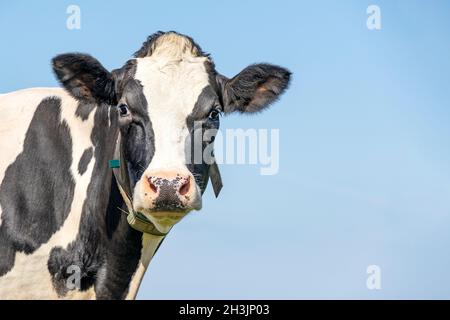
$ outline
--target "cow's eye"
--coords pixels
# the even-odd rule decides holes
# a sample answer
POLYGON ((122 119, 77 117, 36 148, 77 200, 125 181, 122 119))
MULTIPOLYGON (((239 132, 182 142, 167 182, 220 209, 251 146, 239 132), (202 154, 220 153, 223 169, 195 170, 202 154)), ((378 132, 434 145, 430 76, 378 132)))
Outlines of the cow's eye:
POLYGON ((122 117, 127 117, 129 114, 129 109, 127 105, 126 104, 122 104, 118 106, 119 114, 122 117))
POLYGON ((208 118, 214 121, 218 120, 221 113, 220 110, 216 109, 213 109, 210 113, 208 117, 210 117, 208 118))

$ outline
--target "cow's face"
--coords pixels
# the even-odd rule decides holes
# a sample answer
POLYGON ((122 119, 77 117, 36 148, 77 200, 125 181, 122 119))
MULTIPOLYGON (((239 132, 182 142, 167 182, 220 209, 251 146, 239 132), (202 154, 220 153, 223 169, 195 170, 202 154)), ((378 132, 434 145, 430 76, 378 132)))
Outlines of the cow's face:
POLYGON ((85 55, 73 54, 57 56, 53 62, 55 72, 64 86, 75 98, 88 102, 106 103, 117 108, 117 121, 121 136, 121 145, 132 187, 134 209, 146 215, 160 231, 165 232, 191 210, 199 210, 202 205, 201 196, 206 186, 211 158, 199 157, 214 139, 211 133, 218 129, 220 114, 235 112, 248 113, 260 111, 274 101, 287 87, 290 75, 286 69, 267 64, 251 65, 230 80, 216 73, 212 60, 188 37, 172 32, 156 34, 150 37, 132 59, 122 68, 109 73, 93 58, 85 55))

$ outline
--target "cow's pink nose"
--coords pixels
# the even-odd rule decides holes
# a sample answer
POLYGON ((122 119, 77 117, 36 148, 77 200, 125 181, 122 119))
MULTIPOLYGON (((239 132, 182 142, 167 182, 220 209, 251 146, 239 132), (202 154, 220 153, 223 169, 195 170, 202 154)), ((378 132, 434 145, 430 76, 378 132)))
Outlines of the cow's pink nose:
POLYGON ((133 196, 134 201, 133 205, 135 210, 154 216, 160 214, 169 214, 181 213, 185 214, 192 210, 200 210, 202 205, 200 190, 193 175, 187 170, 167 169, 165 170, 149 170, 142 176, 140 181, 136 185, 133 196))
POLYGON ((148 186, 146 196, 153 197, 155 209, 166 210, 172 210, 177 208, 181 209, 190 199, 195 190, 193 186, 194 182, 191 174, 185 174, 169 171, 166 172, 162 171, 154 172, 147 176, 148 186))
POLYGON ((174 177, 170 177, 170 174, 165 173, 161 175, 156 175, 148 176, 148 181, 150 189, 153 193, 157 194, 160 190, 169 189, 164 191, 173 191, 183 196, 189 193, 191 185, 190 176, 187 175, 183 176, 177 173, 174 177))

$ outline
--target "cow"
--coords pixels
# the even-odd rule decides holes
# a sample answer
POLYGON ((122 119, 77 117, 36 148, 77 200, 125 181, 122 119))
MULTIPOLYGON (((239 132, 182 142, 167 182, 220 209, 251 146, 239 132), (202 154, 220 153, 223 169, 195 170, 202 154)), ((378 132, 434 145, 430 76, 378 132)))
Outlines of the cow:
POLYGON ((62 88, 31 88, 0 95, 0 299, 134 299, 150 261, 172 227, 190 212, 201 209, 203 193, 210 179, 216 196, 222 187, 217 164, 212 160, 192 161, 193 148, 203 150, 213 144, 214 136, 195 144, 194 131, 218 130, 221 115, 236 113, 257 113, 273 103, 288 87, 291 75, 287 69, 269 64, 252 64, 230 79, 218 73, 212 59, 188 36, 172 31, 156 33, 148 37, 139 50, 122 67, 109 72, 93 56, 77 53, 60 54, 52 59, 52 68, 62 88))

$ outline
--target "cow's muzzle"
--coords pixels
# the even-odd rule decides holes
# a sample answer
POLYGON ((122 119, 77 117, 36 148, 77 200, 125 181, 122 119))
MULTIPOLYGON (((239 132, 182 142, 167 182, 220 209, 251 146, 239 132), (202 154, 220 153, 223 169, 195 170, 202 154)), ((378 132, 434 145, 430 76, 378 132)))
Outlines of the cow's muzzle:
POLYGON ((184 217, 189 211, 201 209, 201 196, 194 178, 191 173, 184 173, 170 170, 172 171, 153 171, 144 174, 138 184, 140 186, 135 190, 134 203, 134 209, 142 213, 152 221, 160 231, 172 226, 184 217))

